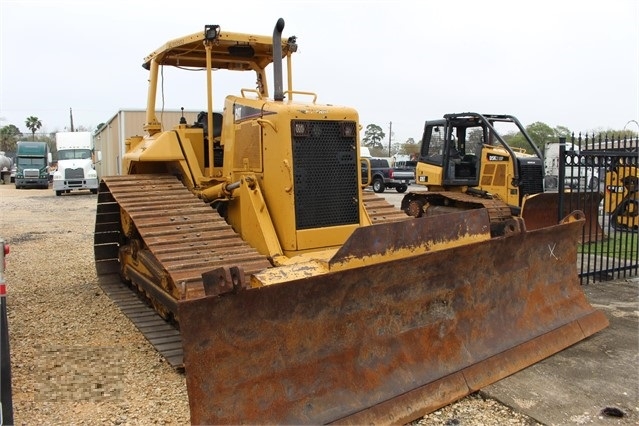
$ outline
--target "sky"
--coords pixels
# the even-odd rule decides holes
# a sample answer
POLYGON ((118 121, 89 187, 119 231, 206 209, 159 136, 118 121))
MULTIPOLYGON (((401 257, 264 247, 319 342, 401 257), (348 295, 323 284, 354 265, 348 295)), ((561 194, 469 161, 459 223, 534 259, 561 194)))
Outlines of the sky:
MULTIPOLYGON (((94 129, 122 109, 145 109, 149 74, 142 67, 143 58, 169 40, 203 31, 205 24, 217 24, 227 31, 271 35, 278 17, 285 20, 284 38, 295 34, 299 48, 293 59, 293 89, 317 93, 317 103, 350 106, 358 111, 361 125, 378 124, 386 134, 392 129, 392 142, 420 141, 424 122, 456 111, 514 115, 525 125, 540 121, 552 127, 563 126, 577 133, 625 128, 639 132, 639 2, 635 0, 458 0, 454 1, 410 0, 312 0, 156 1, 139 0, 0 0, 0 126, 13 124, 26 133, 25 118, 36 115, 43 124, 42 133, 70 129, 70 108, 75 126, 94 129)), ((165 72, 163 104, 166 109, 206 110, 205 73, 165 72)), ((254 73, 215 72, 214 108, 221 110, 225 95, 238 95, 241 88, 254 88, 254 73)))

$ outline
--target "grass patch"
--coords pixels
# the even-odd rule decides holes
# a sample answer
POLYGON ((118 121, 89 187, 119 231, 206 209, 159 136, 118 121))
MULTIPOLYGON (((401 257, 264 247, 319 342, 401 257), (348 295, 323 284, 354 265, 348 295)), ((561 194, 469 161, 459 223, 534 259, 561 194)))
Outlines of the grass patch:
POLYGON ((638 259, 638 233, 622 232, 615 232, 613 237, 608 237, 600 241, 584 244, 579 244, 578 251, 579 253, 588 254, 605 254, 611 257, 626 259, 638 259))

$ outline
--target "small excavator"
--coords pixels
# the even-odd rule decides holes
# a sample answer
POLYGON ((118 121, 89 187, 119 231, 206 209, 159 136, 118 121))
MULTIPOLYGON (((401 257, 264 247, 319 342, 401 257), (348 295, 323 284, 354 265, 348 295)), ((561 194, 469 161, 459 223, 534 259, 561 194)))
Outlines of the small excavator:
POLYGON ((579 283, 576 267, 577 239, 585 220, 578 210, 547 227, 532 228, 516 214, 503 219, 501 227, 492 227, 490 209, 479 208, 414 219, 362 187, 359 146, 360 125, 357 110, 332 103, 319 104, 315 93, 293 89, 292 56, 298 50, 296 37, 283 38, 284 20, 279 19, 271 36, 229 32, 216 25, 205 25, 204 30, 166 43, 143 60, 150 77, 144 134, 127 138, 121 176, 103 176, 99 188, 94 245, 96 269, 100 278, 115 276, 147 298, 156 311, 179 329, 192 424, 242 424, 406 423, 555 353, 608 326, 607 318, 588 303, 579 283), (165 83, 162 70, 167 67, 199 71, 206 83, 207 106, 195 123, 160 123, 155 102, 165 83), (226 96, 222 113, 213 110, 213 70, 256 73, 255 87, 226 96), (273 96, 268 89, 266 67, 273 68, 273 96), (284 58, 288 77, 284 89, 284 58))

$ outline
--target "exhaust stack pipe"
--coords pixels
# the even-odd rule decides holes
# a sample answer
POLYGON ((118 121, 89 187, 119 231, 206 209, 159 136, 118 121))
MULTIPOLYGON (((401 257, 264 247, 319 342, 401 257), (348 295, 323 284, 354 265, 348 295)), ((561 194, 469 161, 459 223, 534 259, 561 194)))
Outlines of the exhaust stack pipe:
POLYGON ((283 18, 279 18, 275 26, 273 34, 273 54, 274 76, 274 101, 283 101, 284 97, 283 88, 282 54, 282 47, 281 38, 285 23, 283 18))

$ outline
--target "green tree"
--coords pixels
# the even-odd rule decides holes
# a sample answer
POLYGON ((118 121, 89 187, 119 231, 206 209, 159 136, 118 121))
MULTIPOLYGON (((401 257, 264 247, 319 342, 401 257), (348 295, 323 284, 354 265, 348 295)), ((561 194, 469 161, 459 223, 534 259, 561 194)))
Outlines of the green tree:
POLYGON ((35 140, 35 133, 42 127, 42 123, 41 122, 37 117, 33 116, 28 116, 25 123, 26 126, 32 133, 33 140, 35 140))
POLYGON ((395 142, 392 142, 390 150, 386 150, 386 155, 390 157, 396 154, 400 154, 402 149, 403 144, 395 142))
POLYGON ((628 138, 633 139, 637 137, 638 133, 630 129, 625 128, 619 130, 611 129, 592 131, 591 136, 597 140, 601 139, 601 140, 622 138, 628 138))
POLYGON ((545 145, 549 142, 554 142, 558 137, 557 132, 552 128, 546 124, 541 122, 536 122, 526 126, 526 131, 530 136, 533 141, 542 152, 544 152, 545 145))
POLYGON ((556 137, 564 137, 568 138, 571 136, 572 132, 570 129, 564 126, 556 126, 554 129, 556 137))
POLYGON ((398 152, 398 153, 402 154, 409 155, 412 157, 416 157, 420 150, 420 144, 416 143, 414 139, 415 138, 408 138, 404 144, 401 144, 401 146, 398 152))
POLYGON ((18 139, 21 134, 20 130, 13 124, 10 124, 1 128, 0 129, 0 151, 10 152, 14 152, 16 149, 16 143, 18 139))
POLYGON ((363 146, 370 148, 382 149, 383 147, 382 141, 384 140, 385 134, 380 126, 374 124, 370 124, 366 126, 364 137, 362 141, 363 146))
MULTIPOLYGON (((542 122, 536 122, 524 127, 526 131, 532 140, 542 153, 543 152, 546 144, 550 142, 556 142, 560 134, 563 135, 563 131, 568 131, 568 129, 564 127, 559 127, 554 129, 542 122)), ((522 148, 527 152, 533 154, 532 149, 521 132, 515 132, 502 135, 505 141, 513 148, 522 148)))

